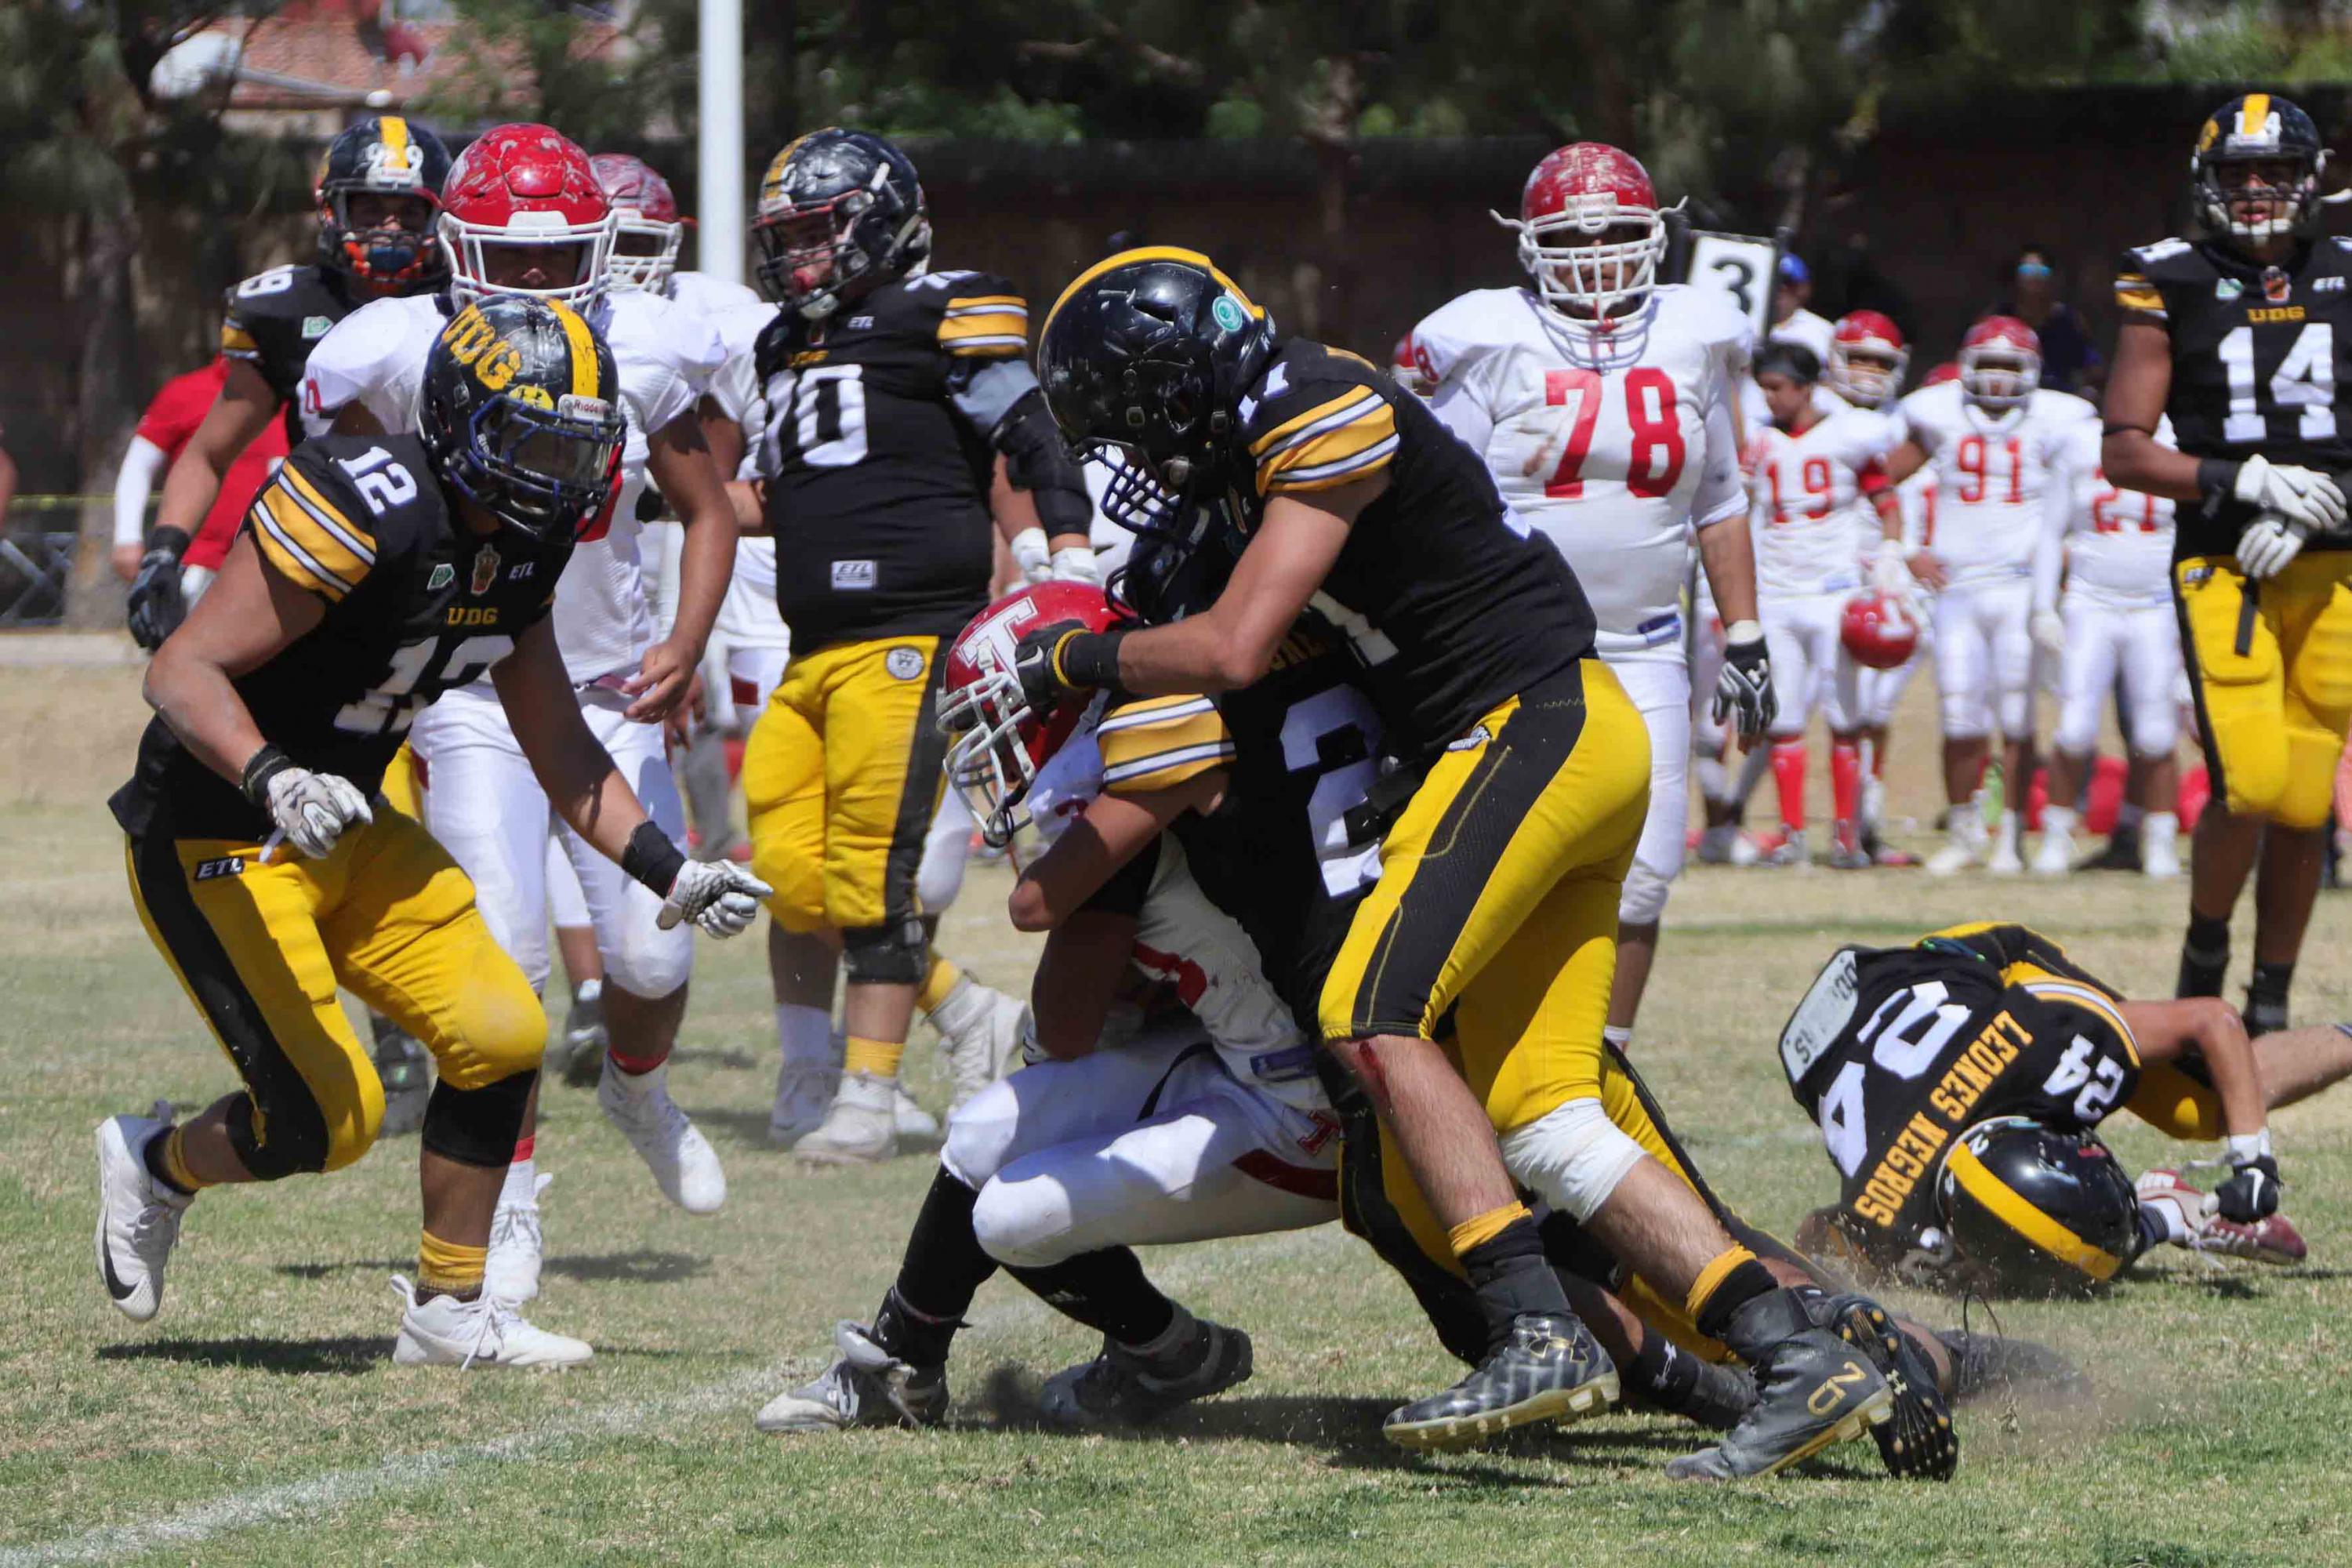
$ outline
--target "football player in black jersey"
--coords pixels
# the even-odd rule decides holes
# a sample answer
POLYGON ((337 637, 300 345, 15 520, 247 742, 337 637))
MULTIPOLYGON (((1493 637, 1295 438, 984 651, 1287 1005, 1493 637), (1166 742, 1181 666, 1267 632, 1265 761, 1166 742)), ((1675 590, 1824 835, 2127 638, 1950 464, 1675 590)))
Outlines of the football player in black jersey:
POLYGON ((611 353, 577 313, 551 302, 506 299, 480 306, 489 331, 436 343, 425 374, 419 436, 328 437, 299 447, 257 501, 210 594, 149 665, 145 690, 158 715, 142 738, 135 774, 109 803, 127 835, 129 879, 143 923, 246 1083, 191 1120, 120 1115, 100 1125, 99 1271, 118 1308, 139 1321, 155 1315, 182 1215, 201 1188, 336 1170, 361 1157, 376 1135, 384 1096, 335 994, 344 984, 426 1041, 442 1069, 422 1127, 423 1234, 417 1284, 395 1280, 404 1304, 394 1360, 416 1364, 560 1364, 587 1358, 585 1343, 539 1331, 481 1289, 490 1220, 544 1044, 545 1020, 530 984, 490 938, 463 873, 412 818, 370 800, 415 711, 488 668, 558 812, 666 900, 666 915, 724 936, 748 927, 767 888, 735 867, 692 863, 656 827, 580 717, 545 615, 578 532, 610 503, 624 434, 611 353))
POLYGON ((1036 628, 1022 638, 1019 669, 1034 707, 1098 687, 1150 694, 1233 690, 1265 675, 1286 633, 1309 605, 1348 637, 1399 759, 1391 822, 1358 824, 1367 838, 1384 832, 1380 880, 1356 910, 1318 998, 1317 1030, 1372 1098, 1488 1312, 1488 1355, 1460 1384, 1391 1414, 1387 1435, 1406 1447, 1454 1447, 1517 1425, 1598 1410, 1616 1391, 1615 1369, 1562 1295, 1513 1174, 1563 1208, 1624 1217, 1645 1247, 1644 1272, 1686 1300, 1696 1322, 1756 1366, 1764 1399, 1703 1474, 1771 1469, 1888 1417, 1893 1397, 1883 1377, 1807 1320, 1801 1305, 1681 1181, 1616 1131, 1601 1110, 1601 1032, 1613 976, 1618 896, 1648 806, 1648 733, 1616 678, 1592 657, 1592 616, 1572 574, 1550 543, 1517 524, 1476 456, 1368 361, 1282 336, 1234 281, 1198 252, 1149 247, 1115 256, 1080 274, 1057 300, 1040 343, 1041 377, 1062 431, 1111 470, 1105 510, 1167 551, 1218 519, 1247 538, 1229 582, 1205 610, 1163 626, 1096 632, 1068 624, 1036 628), (1458 1068, 1434 1037, 1455 1005, 1522 1022, 1465 1037, 1458 1068))
POLYGON ((2266 1122, 2268 1110, 2310 1095, 2352 1073, 2352 1034, 2334 1028, 2278 1032, 2251 1042, 2236 1011, 2214 997, 2133 1003, 2074 963, 2054 942, 2021 925, 1985 922, 1939 931, 1906 948, 1840 950, 1783 1029, 1779 1050, 1792 1093, 1816 1124, 1842 1182, 1841 1204, 1809 1219, 1800 1244, 1847 1253, 1872 1272, 1900 1270, 1953 1285, 1986 1282, 1951 1213, 1956 1200, 1980 1207, 2037 1248, 2050 1274, 2105 1280, 2147 1246, 2168 1240, 2205 1250, 2285 1261, 2302 1256, 2301 1242, 2278 1213, 2279 1173, 2266 1122), (2084 1235, 2001 1180, 1971 1134, 2012 1118, 2061 1138, 2088 1134, 2119 1107, 2180 1139, 2225 1140, 2231 1173, 2217 1188, 2209 1219, 2200 1195, 2167 1176, 2134 1235, 2129 1179, 2122 1179, 2124 1242, 2084 1235))
POLYGON ((342 317, 372 299, 437 289, 446 269, 432 231, 451 156, 431 129, 399 115, 358 120, 333 138, 320 164, 315 188, 319 231, 316 261, 274 268, 244 280, 227 293, 221 331, 221 353, 229 363, 228 377, 217 399, 169 470, 137 577, 129 594, 130 628, 141 646, 152 651, 187 612, 180 587, 179 560, 216 498, 226 469, 282 409, 292 442, 302 440, 295 402, 310 350, 342 317))
POLYGON ((2104 469, 2113 484, 2186 501, 2177 516, 2173 584, 2213 794, 2193 833, 2190 907, 2178 988, 2181 996, 2219 995, 2229 963, 2229 918, 2256 862, 2256 938, 2244 1020, 2255 1034, 2286 1026, 2289 987, 2324 867, 2323 831, 2352 708, 2352 547, 2342 476, 2352 465, 2352 244, 2323 235, 2320 180, 2328 156, 2308 115, 2282 97, 2252 92, 2228 102, 2205 122, 2190 162, 2200 236, 2162 240, 2126 253, 2115 287, 2123 319, 2105 410, 2104 469), (2157 444, 2153 432, 2168 415, 2178 450, 2157 444))
POLYGON ((1025 364, 1027 307, 1011 282, 987 273, 928 270, 931 235, 915 168, 897 147, 868 132, 828 128, 791 142, 765 171, 753 226, 761 285, 782 308, 756 342, 755 470, 775 552, 779 611, 792 637, 789 663, 748 742, 742 770, 754 868, 777 888, 772 950, 779 1005, 828 1016, 836 964, 846 969, 845 1071, 825 1121, 793 1143, 801 1159, 825 1163, 865 1163, 894 1153, 898 1069, 927 964, 929 935, 916 886, 926 834, 940 798, 944 744, 933 721, 939 649, 990 601, 993 527, 1008 537, 1042 525, 1054 550, 1085 549, 1093 509, 1025 364))

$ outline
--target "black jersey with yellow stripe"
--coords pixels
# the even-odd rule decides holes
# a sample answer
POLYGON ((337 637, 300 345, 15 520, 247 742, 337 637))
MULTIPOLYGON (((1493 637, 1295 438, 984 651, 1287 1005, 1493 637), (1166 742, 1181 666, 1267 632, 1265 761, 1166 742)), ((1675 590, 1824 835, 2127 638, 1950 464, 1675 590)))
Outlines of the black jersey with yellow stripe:
POLYGON ((977 384, 1018 378, 1034 386, 1025 366, 1027 305, 1010 281, 986 272, 942 271, 893 280, 814 323, 790 310, 777 315, 756 341, 755 370, 764 404, 758 469, 768 481, 767 517, 776 542, 778 605, 798 651, 890 636, 951 636, 987 603, 993 559, 989 495, 995 452, 989 440, 1005 398, 1000 386, 974 395, 977 384))
POLYGON ((1841 1177, 1841 1201, 1862 1226, 1899 1251, 1936 1219, 1936 1174, 1958 1135, 1986 1119, 2022 1115, 2060 1131, 2088 1131, 2131 1097, 2141 1074, 2137 1047, 2116 991, 2070 961, 2056 942, 2021 924, 1983 923, 1949 928, 1903 949, 1843 948, 1818 977, 1780 1037, 1781 1060, 1794 1096, 1816 1123, 1841 1177))
MULTIPOLYGON (((245 523, 268 571, 325 603, 320 624, 233 684, 262 734, 304 768, 338 774, 373 794, 416 713, 445 691, 475 681, 546 614, 571 547, 569 540, 540 542, 509 528, 484 539, 459 522, 433 476, 425 445, 413 436, 324 437, 298 447, 256 500, 245 523)), ((142 735, 134 775, 109 802, 120 824, 135 835, 158 827, 174 837, 261 840, 271 824, 237 787, 194 758, 159 717, 142 735)))
MULTIPOLYGON (((2277 267, 2252 262, 2220 242, 2168 238, 2126 252, 2115 285, 2117 309, 2161 322, 2171 340, 2171 372, 2167 408, 2178 449, 2191 456, 2242 459, 2259 453, 2272 461, 2315 468, 2343 478, 2352 468, 2352 243, 2328 237, 2302 243, 2277 267)), ((2176 520, 2176 557, 2230 553, 2255 510, 2231 499, 2209 508, 2180 507, 2176 520)), ((2352 548, 2352 527, 2312 539, 2319 548, 2352 548)))
POLYGON ((315 264, 277 267, 242 280, 226 294, 220 344, 222 356, 253 365, 282 404, 291 441, 302 440, 298 398, 304 370, 312 349, 343 318, 363 302, 352 298, 344 274, 315 264))
POLYGON ((1295 338, 1280 345, 1260 382, 1241 400, 1242 430, 1257 510, 1278 495, 1306 496, 1384 472, 1389 487, 1362 511, 1312 605, 1349 637, 1401 753, 1428 754, 1455 739, 1492 708, 1590 654, 1596 623, 1576 577, 1556 548, 1512 517, 1484 463, 1417 400, 1357 355, 1295 338))
POLYGON ((1173 787, 1213 768, 1229 768, 1232 776, 1214 812, 1184 814, 1171 826, 1204 895, 1244 929, 1260 953, 1265 975, 1299 1017, 1311 1023, 1324 973, 1346 929, 1348 913, 1378 876, 1377 849, 1353 841, 1349 819, 1378 779, 1382 731, 1379 712, 1341 637, 1318 616, 1308 616, 1282 641, 1269 674, 1250 687, 1215 696, 1171 696, 1127 700, 1108 710, 1097 730, 1108 793, 1133 795, 1173 787))

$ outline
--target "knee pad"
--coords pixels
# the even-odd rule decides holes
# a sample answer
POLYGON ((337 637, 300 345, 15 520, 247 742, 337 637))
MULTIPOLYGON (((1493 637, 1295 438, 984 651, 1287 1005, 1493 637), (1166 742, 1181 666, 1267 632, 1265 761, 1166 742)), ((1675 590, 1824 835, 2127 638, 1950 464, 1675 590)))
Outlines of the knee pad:
POLYGON ((429 1099, 420 1135, 424 1148, 458 1163, 481 1168, 503 1168, 511 1161, 530 1093, 539 1078, 536 1067, 470 1089, 457 1089, 446 1078, 437 1081, 429 1099))
POLYGON ((230 1145, 247 1172, 258 1181, 272 1182, 299 1173, 317 1173, 327 1168, 330 1142, 324 1118, 318 1105, 307 1096, 272 1098, 289 1100, 289 1103, 274 1103, 266 1116, 259 1113, 250 1090, 236 1095, 226 1120, 230 1145))
POLYGON ((999 1175, 981 1188, 972 1216, 974 1235, 983 1251, 1002 1264, 1013 1268, 1045 1268, 1066 1260, 1076 1252, 1068 1243, 1070 1233, 1064 1207, 1053 1200, 1060 1188, 1049 1180, 1008 1181, 999 1175))
POLYGON ((1650 924, 1659 921, 1667 903, 1671 887, 1670 880, 1637 857, 1625 874, 1619 906, 1620 921, 1629 924, 1650 924))
POLYGON ((635 996, 650 1000, 667 996, 687 984, 691 974, 694 954, 692 926, 684 922, 667 931, 659 930, 647 909, 641 920, 625 918, 617 941, 602 953, 608 981, 635 996))
POLYGON ((1581 1098, 1569 1101, 1539 1119, 1502 1134, 1499 1141, 1504 1162, 1512 1177, 1581 1223, 1588 1223, 1645 1152, 1611 1121, 1600 1099, 1581 1098))
POLYGON ((1008 1158, 1019 1121, 1019 1100, 1008 1079, 1000 1079, 959 1107, 950 1118, 939 1162, 949 1175, 977 1192, 996 1175, 1008 1158))
POLYGON ((927 935, 919 918, 881 926, 843 931, 844 967, 847 980, 853 984, 913 984, 921 982, 927 955, 927 935))

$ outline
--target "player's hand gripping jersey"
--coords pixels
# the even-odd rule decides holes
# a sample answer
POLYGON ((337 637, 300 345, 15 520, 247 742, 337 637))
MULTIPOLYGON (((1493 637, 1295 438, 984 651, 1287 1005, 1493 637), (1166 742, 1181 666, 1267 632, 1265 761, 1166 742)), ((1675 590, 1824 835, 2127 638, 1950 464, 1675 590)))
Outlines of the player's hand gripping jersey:
MULTIPOLYGON (((443 693, 481 678, 548 609, 572 549, 569 538, 539 541, 510 528, 485 540, 471 534, 448 512, 422 441, 412 436, 325 437, 299 446, 255 503, 247 525, 272 572, 328 606, 319 626, 234 685, 257 727, 300 768, 337 775, 373 795, 415 714, 443 693)), ((268 814, 187 751, 160 717, 143 733, 134 776, 109 802, 118 821, 134 836, 157 824, 170 836, 259 844, 271 830, 268 814)))
POLYGON ((1651 648, 1676 658, 1689 531, 1746 510, 1730 409, 1750 353, 1748 323, 1720 295, 1664 284, 1632 314, 1599 327, 1543 309, 1527 289, 1478 290, 1457 299, 1415 326, 1412 338, 1439 383, 1432 410, 1483 459, 1511 510, 1554 542, 1575 570, 1598 621, 1597 649, 1604 658, 1651 648))
POLYGON ((1847 591, 1859 585, 1864 553, 1856 546, 1864 531, 1875 537, 1881 526, 1869 499, 1886 486, 1882 459, 1898 436, 1883 416, 1839 404, 1832 412, 1801 434, 1769 426, 1750 440, 1758 587, 1768 595, 1801 595, 1847 591))
POLYGON ((2014 408, 1994 409, 1968 401, 1958 382, 1924 387, 1903 399, 1899 408, 1911 439, 1927 453, 1937 479, 1933 526, 1924 542, 1943 563, 1954 587, 2029 580, 2042 530, 2063 526, 2051 509, 2063 509, 2071 498, 2054 478, 2063 471, 2076 424, 2096 422, 2090 405, 2070 395, 2038 388, 2014 408))

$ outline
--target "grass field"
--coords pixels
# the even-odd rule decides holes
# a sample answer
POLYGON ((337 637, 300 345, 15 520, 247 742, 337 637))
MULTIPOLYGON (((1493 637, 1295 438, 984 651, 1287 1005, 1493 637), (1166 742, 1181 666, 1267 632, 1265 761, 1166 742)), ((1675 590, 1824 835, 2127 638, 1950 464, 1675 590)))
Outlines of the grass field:
MULTIPOLYGON (((389 1142, 339 1177, 205 1195, 190 1215, 162 1318, 142 1329, 116 1316, 91 1272, 91 1127, 158 1094, 194 1107, 226 1089, 231 1075, 136 925, 102 796, 123 776, 141 715, 132 672, 14 669, 0 697, 0 1273, 11 1285, 0 1345, 0 1563, 1764 1563, 2226 1565, 2352 1561, 2352 1494, 2341 1456, 2352 1384, 2352 1089, 2277 1118, 2290 1201, 2315 1261, 2291 1273, 2160 1264, 2096 1304, 2007 1307, 2001 1325, 2061 1345, 2090 1364, 2097 1397, 2077 1407, 1964 1412, 1962 1474, 1941 1489, 1889 1483, 1866 1444, 1770 1483, 1692 1489, 1659 1474, 1693 1430, 1625 1415, 1444 1461, 1410 1458, 1378 1438, 1381 1412, 1455 1375, 1399 1284, 1338 1228, 1149 1255, 1154 1273, 1198 1310, 1252 1331, 1255 1381, 1143 1436, 1070 1436, 1040 1430, 1024 1413, 1042 1376, 1093 1351, 1086 1337, 1000 1279, 984 1290, 952 1373, 959 1403, 946 1431, 779 1441, 754 1433, 751 1415, 772 1393, 822 1368, 834 1319, 868 1314, 891 1272, 930 1165, 915 1156, 877 1172, 809 1175, 763 1142, 774 1047, 758 941, 705 946, 673 1085, 729 1163, 729 1205, 703 1221, 669 1210, 585 1093, 550 1087, 541 1138, 550 1261, 536 1319, 596 1343, 596 1362, 560 1377, 394 1369, 390 1272, 411 1270, 416 1231, 413 1142, 389 1142)), ((2132 990, 2168 986, 2184 894, 2110 877, 2063 885, 1701 869, 1679 889, 1636 1056, 1710 1180, 1759 1223, 1784 1231, 1832 1189, 1831 1170, 1779 1075, 1771 1037, 1833 939, 1896 940, 1959 918, 2019 917, 2067 937, 2077 957, 2132 990)), ((1003 874, 976 869, 943 940, 987 979, 1024 982, 1023 946, 1000 921, 1003 874)), ((2352 1016, 2352 898, 2325 899, 2296 996, 2304 1019, 2352 1016)), ((2119 1123, 2115 1142, 2135 1167, 2168 1155, 2146 1129, 2119 1123)), ((1924 773, 1897 781, 1900 809, 1926 813, 1924 773)), ((1908 736, 1929 734, 1918 685, 1908 736)))

